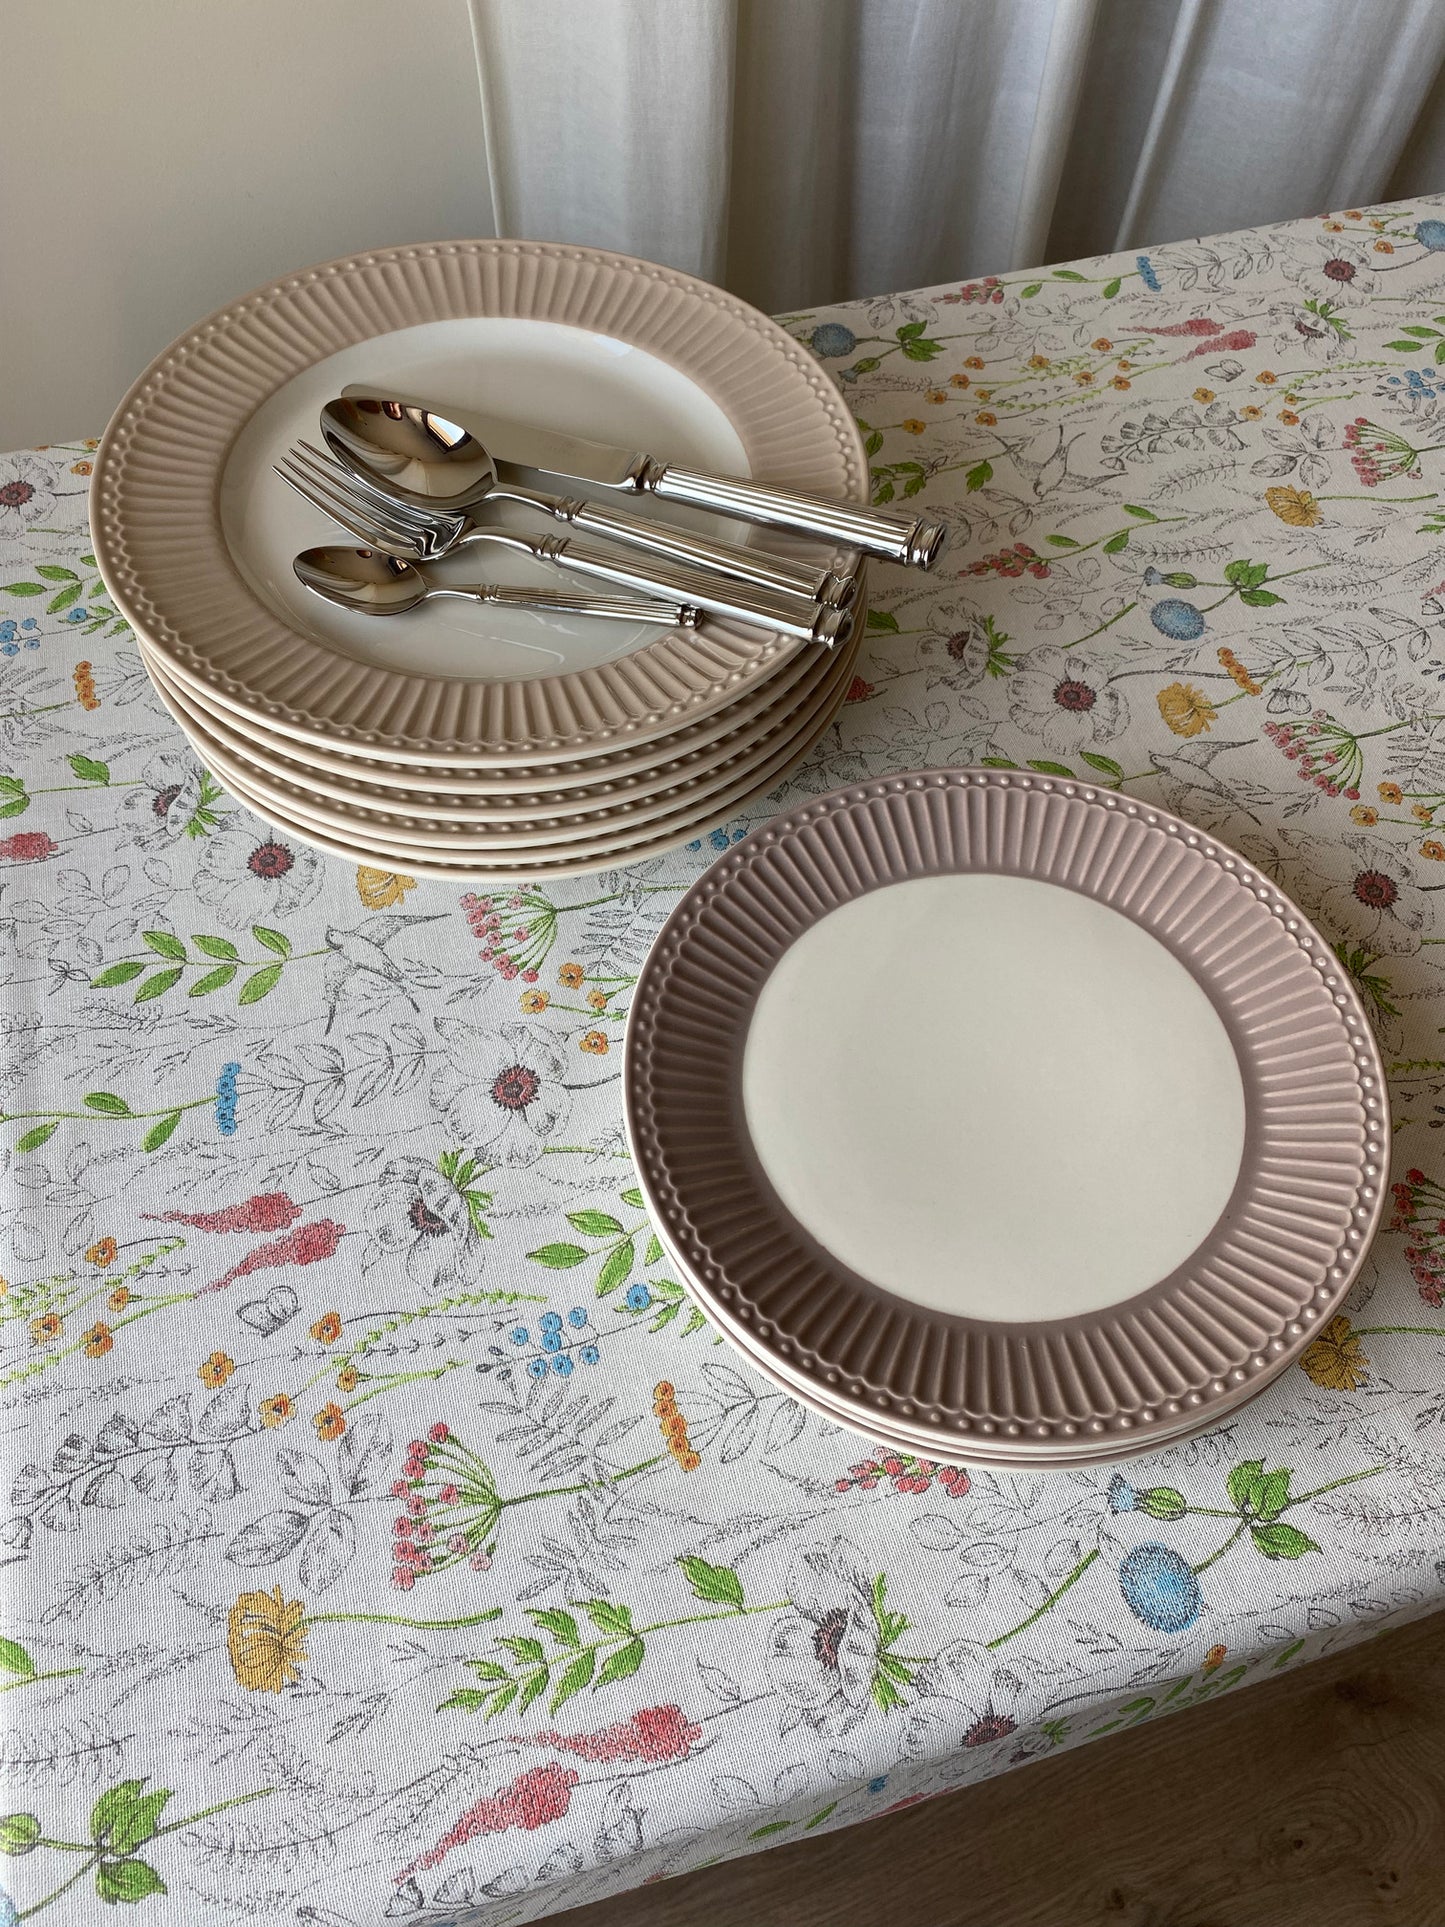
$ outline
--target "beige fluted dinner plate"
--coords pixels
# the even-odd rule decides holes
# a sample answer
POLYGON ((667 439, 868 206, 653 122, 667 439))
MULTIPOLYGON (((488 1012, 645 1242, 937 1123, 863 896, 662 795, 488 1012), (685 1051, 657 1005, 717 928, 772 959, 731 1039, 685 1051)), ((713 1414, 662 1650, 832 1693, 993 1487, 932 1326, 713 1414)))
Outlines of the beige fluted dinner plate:
POLYGON ((1347 1292, 1382 1209, 1388 1125, 1382 1069, 1363 1009, 1327 945, 1279 888, 1241 858, 1168 813, 1088 785, 1023 774, 945 769, 841 790, 757 831, 716 863, 678 905, 643 968, 629 1017, 625 1093, 633 1154, 655 1226, 700 1305, 775 1375, 838 1421, 930 1454, 1023 1463, 1082 1462, 1164 1443, 1232 1409, 1292 1362, 1347 1292))
POLYGON ((382 846, 324 829, 297 812, 277 809, 261 797, 227 759, 217 757, 200 730, 179 711, 167 689, 157 684, 158 695, 189 739, 193 750, 231 793, 259 817, 316 848, 358 864, 393 870, 402 862, 410 874, 442 880, 472 881, 482 876, 566 878, 642 861, 701 837, 759 801, 802 759, 830 724, 846 693, 859 636, 855 633, 846 662, 823 703, 785 751, 755 773, 745 786, 731 786, 724 793, 699 796, 694 807, 666 826, 643 825, 635 837, 616 837, 596 846, 556 845, 535 852, 520 844, 504 857, 485 856, 451 863, 436 861, 434 853, 382 846))
POLYGON ((275 777, 303 783, 321 796, 399 813, 416 813, 425 797, 445 799, 437 814, 510 819, 541 813, 566 816, 624 800, 640 804, 659 791, 709 774, 726 761, 806 712, 837 666, 831 652, 817 648, 801 659, 802 674, 777 678, 788 685, 770 700, 768 690, 736 706, 741 716, 730 728, 731 707, 718 713, 719 729, 698 725, 701 742, 687 729, 619 755, 495 772, 460 771, 417 765, 377 765, 316 750, 262 730, 228 710, 209 704, 203 692, 174 674, 142 642, 141 649, 151 675, 183 711, 201 721, 222 746, 275 777))
MULTIPOLYGON (((726 621, 673 633, 534 617, 511 631, 497 611, 431 605, 413 621, 377 621, 304 598, 288 566, 295 549, 333 536, 325 517, 293 499, 268 466, 298 433, 313 433, 319 404, 355 379, 434 395, 440 404, 511 416, 840 499, 865 500, 868 473, 859 434, 836 388, 802 347, 747 305, 682 273, 596 250, 530 242, 474 241, 398 248, 350 257, 278 280, 200 322, 153 363, 124 398, 97 456, 90 506, 98 562, 116 604, 160 657, 218 702, 297 742, 411 763, 480 767, 592 756, 675 730, 747 695, 808 645, 726 621)), ((502 578, 505 559, 487 551, 487 575, 502 578)), ((533 580, 556 576, 522 557, 533 580)), ((451 559, 476 572, 476 555, 451 559)))
POLYGON ((318 795, 306 782, 273 777, 220 742, 205 719, 172 694, 173 713, 182 723, 197 753, 223 784, 238 780, 268 811, 281 813, 346 840, 356 840, 401 859, 464 860, 515 859, 533 851, 542 857, 564 848, 578 856, 607 858, 612 848, 675 825, 686 829, 703 811, 726 806, 730 799, 748 794, 796 755, 799 741, 812 741, 819 716, 831 713, 851 677, 854 650, 850 644, 834 664, 821 692, 766 737, 759 739, 703 777, 676 786, 642 802, 604 803, 579 815, 520 817, 504 821, 449 820, 428 814, 395 815, 318 795))

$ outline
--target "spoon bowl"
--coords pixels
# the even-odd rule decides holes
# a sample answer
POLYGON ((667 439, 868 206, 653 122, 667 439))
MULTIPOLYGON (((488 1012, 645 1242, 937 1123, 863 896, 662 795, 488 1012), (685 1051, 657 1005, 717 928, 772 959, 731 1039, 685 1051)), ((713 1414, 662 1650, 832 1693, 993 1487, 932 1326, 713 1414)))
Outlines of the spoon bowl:
POLYGON ((391 494, 412 505, 437 512, 456 512, 475 505, 499 485, 496 464, 486 448, 463 427, 433 410, 394 399, 370 396, 343 396, 329 401, 321 411, 320 424, 324 438, 334 455, 349 468, 383 485, 391 494))
POLYGON ((416 565, 376 549, 326 545, 308 549, 295 557, 294 570, 302 585, 341 607, 373 615, 398 615, 418 607, 429 595, 429 586, 416 565))

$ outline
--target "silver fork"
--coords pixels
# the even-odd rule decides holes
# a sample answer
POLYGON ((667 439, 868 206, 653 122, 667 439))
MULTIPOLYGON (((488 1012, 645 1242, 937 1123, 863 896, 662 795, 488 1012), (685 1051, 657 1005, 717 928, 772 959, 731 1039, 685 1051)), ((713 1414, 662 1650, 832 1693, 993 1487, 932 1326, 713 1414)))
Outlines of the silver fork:
POLYGON ((706 612, 801 639, 833 645, 851 629, 850 613, 802 598, 756 589, 704 572, 641 566, 559 536, 530 537, 510 530, 470 527, 469 518, 454 514, 443 517, 400 503, 331 463, 328 458, 303 443, 275 466, 275 471, 297 493, 366 545, 412 561, 434 560, 458 547, 463 532, 467 543, 488 542, 555 564, 574 573, 624 586, 640 593, 693 605, 706 612))

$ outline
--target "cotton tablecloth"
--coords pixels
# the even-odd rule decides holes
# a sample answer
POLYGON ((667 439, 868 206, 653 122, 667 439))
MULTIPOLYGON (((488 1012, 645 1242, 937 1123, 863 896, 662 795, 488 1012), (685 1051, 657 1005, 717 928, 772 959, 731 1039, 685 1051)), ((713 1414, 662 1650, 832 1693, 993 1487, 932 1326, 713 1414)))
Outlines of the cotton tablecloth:
MULTIPOLYGON (((742 823, 670 857, 561 886, 463 890, 327 860, 235 806, 184 749, 96 577, 84 526, 91 442, 0 461, 0 977, 4 1639, 0 1646, 0 1919, 222 1923, 522 1922, 641 1882, 853 1822, 1226 1692, 1445 1601, 1445 1042, 1445 944, 1431 896, 1445 885, 1445 204, 1416 202, 786 317, 861 416, 879 502, 916 500, 953 526, 952 549, 929 577, 878 567, 869 637, 840 722, 751 821, 839 783, 944 762, 1067 773, 1170 806, 1270 870, 1334 939, 1382 1037, 1398 1127, 1392 1212, 1350 1300, 1276 1386, 1208 1436, 1117 1467, 1018 1477, 891 1454, 809 1416, 712 1337, 652 1237, 624 1148, 617 1077, 631 984, 662 918, 742 823)), ((1039 1209, 1069 1210, 1041 1171, 1039 1209)))

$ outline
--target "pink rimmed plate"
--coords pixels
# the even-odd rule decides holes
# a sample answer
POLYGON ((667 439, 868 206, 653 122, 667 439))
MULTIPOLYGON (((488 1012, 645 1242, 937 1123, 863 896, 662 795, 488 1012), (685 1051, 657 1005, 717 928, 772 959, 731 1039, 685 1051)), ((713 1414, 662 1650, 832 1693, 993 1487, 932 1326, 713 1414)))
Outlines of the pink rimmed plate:
POLYGON ((625 1089, 633 1156, 659 1234, 708 1315, 776 1376, 838 1421, 921 1450, 1017 1463, 1084 1461, 1168 1441, 1237 1405, 1296 1358, 1348 1289, 1380 1213, 1388 1127, 1382 1068, 1363 1010, 1325 942, 1278 887, 1229 850, 1165 812, 1110 792, 1033 775, 944 769, 839 791, 753 834, 709 869, 678 906, 647 961, 631 1007, 625 1089))
MULTIPOLYGON (((596 250, 531 242, 473 241, 399 248, 345 258, 275 282, 201 322, 153 363, 124 398, 98 453, 91 500, 97 559, 117 605, 164 660, 218 703, 301 743, 396 761, 473 767, 594 756, 687 726, 759 687, 807 646, 727 621, 674 633, 445 604, 387 623, 333 609, 301 591, 290 568, 295 550, 335 536, 326 518, 293 498, 269 467, 298 434, 314 435, 318 406, 355 379, 614 442, 843 499, 863 499, 868 474, 859 434, 837 390, 805 350, 764 316, 709 285, 665 268, 596 250)), ((508 580, 509 558, 490 549, 448 559, 441 569, 508 580)), ((555 583, 557 573, 524 557, 518 565, 528 579, 555 583)))

